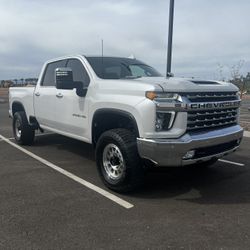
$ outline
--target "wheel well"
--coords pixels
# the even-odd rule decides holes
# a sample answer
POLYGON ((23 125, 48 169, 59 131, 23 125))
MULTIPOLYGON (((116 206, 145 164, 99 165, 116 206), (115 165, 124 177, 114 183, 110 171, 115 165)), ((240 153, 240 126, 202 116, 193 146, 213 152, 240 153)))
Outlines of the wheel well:
POLYGON ((14 102, 12 105, 12 111, 13 117, 15 113, 20 111, 24 111, 25 113, 25 110, 22 104, 18 102, 14 102))
POLYGON ((30 115, 29 120, 26 114, 25 110, 22 104, 18 102, 14 102, 12 105, 12 115, 15 116, 13 115, 17 112, 24 111, 25 114, 29 124, 35 129, 38 129, 39 127, 39 125, 35 117, 31 116, 30 115))
POLYGON ((135 136, 139 138, 139 133, 136 121, 134 117, 129 113, 125 111, 109 109, 103 109, 95 112, 92 122, 92 142, 94 146, 95 146, 98 140, 102 133, 108 130, 116 128, 124 128, 134 132, 135 136))

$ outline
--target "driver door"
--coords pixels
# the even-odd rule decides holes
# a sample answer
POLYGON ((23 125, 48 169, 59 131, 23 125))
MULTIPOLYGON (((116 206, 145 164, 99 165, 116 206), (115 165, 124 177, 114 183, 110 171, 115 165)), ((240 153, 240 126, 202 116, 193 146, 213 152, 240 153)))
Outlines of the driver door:
MULTIPOLYGON (((87 95, 83 97, 79 97, 76 93, 76 89, 70 90, 72 89, 57 89, 56 98, 56 115, 58 123, 57 127, 62 133, 69 134, 73 137, 80 139, 87 139, 88 125, 87 119, 88 111, 88 99, 87 95)), ((69 59, 67 62, 66 67, 72 69, 73 79, 74 83, 82 82, 84 87, 86 87, 89 85, 90 81, 88 74, 81 61, 77 59, 69 59)))

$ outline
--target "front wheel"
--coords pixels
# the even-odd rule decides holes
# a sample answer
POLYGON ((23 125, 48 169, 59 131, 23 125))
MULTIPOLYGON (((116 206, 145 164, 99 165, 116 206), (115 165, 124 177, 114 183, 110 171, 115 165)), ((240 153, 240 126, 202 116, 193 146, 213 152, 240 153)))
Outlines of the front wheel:
POLYGON ((12 128, 13 126, 13 133, 16 140, 18 144, 25 145, 29 145, 33 143, 34 139, 35 132, 33 128, 30 126, 27 120, 26 115, 24 111, 20 111, 15 113, 13 119, 12 128))
POLYGON ((132 190, 140 186, 143 182, 144 171, 142 163, 137 150, 136 138, 132 132, 126 129, 113 129, 103 133, 98 141, 96 149, 96 159, 98 170, 102 180, 107 187, 115 191, 120 192, 127 192, 132 190))

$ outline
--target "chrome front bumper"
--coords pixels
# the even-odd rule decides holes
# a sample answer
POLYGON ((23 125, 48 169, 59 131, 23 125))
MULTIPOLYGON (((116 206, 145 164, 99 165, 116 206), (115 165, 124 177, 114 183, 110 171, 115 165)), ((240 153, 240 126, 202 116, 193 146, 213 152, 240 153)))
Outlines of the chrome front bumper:
POLYGON ((148 159, 160 166, 179 166, 192 164, 198 162, 207 161, 213 158, 219 158, 229 153, 234 151, 238 148, 243 135, 243 129, 238 125, 230 127, 212 131, 192 134, 186 134, 181 137, 177 139, 151 139, 137 138, 137 143, 139 155, 143 158, 148 159), (196 150, 196 152, 202 152, 189 159, 183 159, 183 158, 189 150, 196 150), (218 148, 218 152, 214 152, 217 150, 218 148))

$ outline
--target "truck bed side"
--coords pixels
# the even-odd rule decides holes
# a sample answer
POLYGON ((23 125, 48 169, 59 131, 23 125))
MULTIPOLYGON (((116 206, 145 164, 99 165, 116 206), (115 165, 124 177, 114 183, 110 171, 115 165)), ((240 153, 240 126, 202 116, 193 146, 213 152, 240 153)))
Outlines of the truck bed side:
POLYGON ((9 113, 11 117, 13 116, 15 111, 16 107, 20 107, 20 105, 21 105, 26 113, 28 120, 30 116, 34 116, 33 93, 34 94, 35 87, 11 87, 9 90, 9 113))

